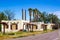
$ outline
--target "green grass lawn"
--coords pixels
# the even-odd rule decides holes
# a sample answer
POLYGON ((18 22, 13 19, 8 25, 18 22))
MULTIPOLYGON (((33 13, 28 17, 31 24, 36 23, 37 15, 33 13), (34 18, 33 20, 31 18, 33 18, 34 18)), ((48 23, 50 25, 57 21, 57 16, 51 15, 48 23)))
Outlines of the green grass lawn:
POLYGON ((23 32, 21 31, 13 33, 9 33, 3 34, 0 32, 0 40, 1 40, 9 38, 19 38, 17 37, 21 38, 20 37, 32 36, 33 36, 37 34, 41 34, 49 32, 51 32, 51 30, 47 30, 49 31, 40 31, 28 32, 23 32))

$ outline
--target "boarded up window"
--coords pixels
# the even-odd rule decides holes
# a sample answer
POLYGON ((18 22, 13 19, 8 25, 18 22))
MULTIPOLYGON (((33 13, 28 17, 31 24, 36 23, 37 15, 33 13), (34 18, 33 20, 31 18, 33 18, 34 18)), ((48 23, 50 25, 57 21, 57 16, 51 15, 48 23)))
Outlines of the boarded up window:
POLYGON ((43 30, 47 30, 47 25, 42 24, 41 27, 43 30))
POLYGON ((37 26, 35 25, 33 25, 33 29, 37 29, 37 26))
POLYGON ((16 23, 12 23, 11 26, 11 30, 17 30, 18 28, 18 27, 16 23))
POLYGON ((41 26, 41 28, 42 30, 45 26, 43 23, 41 26))

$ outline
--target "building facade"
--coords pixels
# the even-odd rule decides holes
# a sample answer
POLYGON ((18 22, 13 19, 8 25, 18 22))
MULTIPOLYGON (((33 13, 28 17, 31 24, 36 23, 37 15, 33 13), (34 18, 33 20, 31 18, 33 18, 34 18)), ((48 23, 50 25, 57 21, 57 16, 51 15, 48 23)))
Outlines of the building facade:
POLYGON ((1 21, 7 24, 8 25, 3 25, 2 23, 2 28, 1 30, 3 33, 5 28, 5 32, 16 32, 23 29, 23 22, 27 22, 29 21, 19 20, 15 20, 7 21, 3 20, 1 21))
POLYGON ((8 33, 11 32, 15 32, 23 30, 30 31, 42 31, 46 29, 52 30, 52 27, 55 25, 51 23, 46 24, 43 22, 31 22, 23 20, 13 20, 7 21, 3 20, 1 21, 7 24, 5 25, 2 24, 2 28, 1 31, 4 32, 8 33))

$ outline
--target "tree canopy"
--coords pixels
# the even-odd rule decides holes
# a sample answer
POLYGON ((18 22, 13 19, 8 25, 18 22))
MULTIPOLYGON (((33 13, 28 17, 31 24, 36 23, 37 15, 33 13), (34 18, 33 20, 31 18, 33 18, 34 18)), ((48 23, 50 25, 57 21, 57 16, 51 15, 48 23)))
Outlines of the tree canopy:
POLYGON ((14 19, 14 13, 10 10, 6 10, 1 12, 0 13, 0 23, 1 21, 2 20, 10 20, 14 19))
POLYGON ((37 22, 41 22, 42 21, 46 23, 56 23, 60 22, 59 20, 60 20, 57 16, 58 15, 54 15, 53 13, 42 12, 37 9, 38 8, 33 9, 31 8, 33 11, 33 13, 35 16, 33 16, 33 21, 37 22), (36 15, 36 14, 37 14, 38 15, 36 15), (37 17, 37 18, 36 19, 36 17, 37 17))
POLYGON ((8 20, 7 16, 2 12, 0 12, 0 21, 3 20, 8 20))
POLYGON ((8 20, 13 20, 15 15, 11 10, 5 10, 4 12, 8 18, 8 20))

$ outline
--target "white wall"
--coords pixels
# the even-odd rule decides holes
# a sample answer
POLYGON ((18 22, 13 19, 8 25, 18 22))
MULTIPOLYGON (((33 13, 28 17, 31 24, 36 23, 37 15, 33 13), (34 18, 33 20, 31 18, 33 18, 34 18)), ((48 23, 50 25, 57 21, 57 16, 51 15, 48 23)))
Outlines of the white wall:
MULTIPOLYGON (((14 22, 18 24, 18 29, 16 30, 11 30, 10 28, 11 26, 8 27, 8 29, 5 29, 5 32, 16 32, 22 29, 23 29, 23 23, 25 22, 29 23, 29 21, 21 20, 15 20, 7 21, 3 20, 1 21, 9 24, 7 25, 11 25, 11 23, 15 23, 14 22)), ((43 28, 41 28, 41 25, 45 23, 43 22, 33 22, 34 25, 35 23, 38 27, 38 29, 32 29, 35 31, 43 31, 43 28)), ((52 29, 51 24, 47 24, 47 29, 51 29, 50 30, 52 29)), ((4 29, 3 28, 3 24, 2 27, 2 33, 4 29)), ((25 27, 24 28, 25 30, 25 27)))
POLYGON ((52 26, 51 25, 53 24, 48 24, 47 27, 47 29, 52 30, 52 26))
MULTIPOLYGON (((8 29, 5 29, 5 32, 15 32, 20 30, 23 29, 23 22, 27 22, 29 21, 19 20, 15 20, 7 21, 3 20, 1 21, 9 24, 7 25, 11 25, 11 23, 15 23, 14 22, 18 24, 18 29, 16 30, 11 30, 10 27, 12 26, 8 26, 8 29)), ((4 29, 3 28, 3 24, 2 27, 2 33, 4 29)))
POLYGON ((43 31, 43 28, 41 28, 41 25, 45 23, 43 22, 35 22, 35 24, 36 24, 38 28, 36 29, 32 29, 35 31, 43 31))

